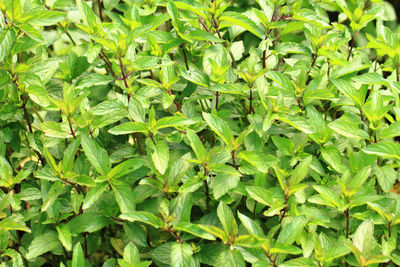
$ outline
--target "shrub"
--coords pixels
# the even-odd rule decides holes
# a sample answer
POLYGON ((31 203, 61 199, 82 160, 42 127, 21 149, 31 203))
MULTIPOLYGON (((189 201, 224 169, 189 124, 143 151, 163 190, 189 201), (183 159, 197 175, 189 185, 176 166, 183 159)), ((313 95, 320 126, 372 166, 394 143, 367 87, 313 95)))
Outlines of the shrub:
POLYGON ((250 266, 400 266, 400 251, 397 244, 400 219, 399 175, 400 151, 400 105, 399 98, 400 34, 394 9, 389 3, 379 0, 303 0, 212 1, 194 0, 54 1, 0 0, 0 235, 0 266, 250 266))

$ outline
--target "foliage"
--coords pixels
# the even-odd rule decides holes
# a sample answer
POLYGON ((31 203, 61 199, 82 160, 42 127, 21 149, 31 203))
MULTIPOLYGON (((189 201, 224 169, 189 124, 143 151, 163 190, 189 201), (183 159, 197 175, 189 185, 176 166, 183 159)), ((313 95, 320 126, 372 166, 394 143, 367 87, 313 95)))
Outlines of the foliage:
POLYGON ((400 220, 399 172, 400 154, 400 33, 393 5, 381 0, 241 0, 144 0, 104 1, 62 0, 0 0, 0 232, 0 266, 255 266, 400 266, 400 250, 397 244, 400 220))

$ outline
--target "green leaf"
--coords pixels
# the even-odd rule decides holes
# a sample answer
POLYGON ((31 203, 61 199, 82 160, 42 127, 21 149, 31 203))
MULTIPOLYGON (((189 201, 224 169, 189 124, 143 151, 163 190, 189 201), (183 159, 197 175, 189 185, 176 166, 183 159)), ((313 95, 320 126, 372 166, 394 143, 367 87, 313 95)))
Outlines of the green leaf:
POLYGON ((172 23, 174 27, 178 32, 182 32, 184 31, 184 27, 183 24, 180 19, 180 14, 178 9, 174 2, 170 0, 167 4, 167 10, 171 18, 172 23))
POLYGON ((309 156, 305 159, 299 164, 298 165, 292 173, 289 181, 289 185, 296 185, 300 183, 306 176, 308 172, 312 160, 312 156, 309 156))
POLYGON ((292 221, 284 226, 283 227, 278 236, 277 241, 279 243, 291 245, 297 238, 300 235, 304 228, 307 222, 307 220, 305 216, 295 216, 292 221))
POLYGON ((211 225, 198 225, 201 229, 219 238, 223 241, 226 242, 228 239, 228 237, 226 233, 221 229, 215 226, 211 225))
POLYGON ((386 79, 383 78, 380 74, 376 73, 366 73, 352 78, 353 81, 364 84, 380 84, 388 86, 389 84, 386 79))
POLYGON ((389 191, 393 186, 398 176, 395 170, 390 166, 386 165, 381 167, 377 165, 373 166, 373 172, 376 177, 378 182, 380 186, 384 192, 389 192, 389 191))
POLYGON ((240 177, 236 176, 238 175, 233 175, 225 173, 219 173, 214 177, 213 188, 213 195, 215 199, 218 199, 223 196, 231 190, 237 187, 239 183, 240 177))
POLYGON ((239 250, 234 249, 234 250, 227 249, 218 255, 218 256, 215 263, 215 266, 221 266, 240 267, 244 267, 246 266, 245 261, 242 255, 239 250))
POLYGON ((297 255, 302 253, 302 250, 299 248, 293 245, 282 244, 280 243, 275 243, 269 252, 272 254, 282 253, 287 254, 297 255))
POLYGON ((98 73, 94 73, 86 77, 79 83, 78 87, 81 88, 86 88, 103 85, 106 85, 113 81, 113 78, 109 76, 103 75, 98 73))
POLYGON ((160 228, 164 226, 164 222, 159 218, 153 214, 148 212, 142 211, 133 211, 131 212, 125 213, 120 215, 120 219, 127 220, 133 222, 137 221, 145 223, 151 225, 156 228, 160 228))
POLYGON ((310 124, 304 117, 296 116, 289 116, 285 115, 281 114, 283 115, 279 115, 279 120, 280 120, 287 123, 293 127, 305 133, 305 134, 309 134, 309 135, 314 133, 314 129, 312 128, 310 124))
POLYGON ((92 9, 86 2, 81 2, 83 1, 79 0, 77 2, 77 4, 83 16, 84 22, 93 29, 98 25, 99 20, 94 13, 92 9))
POLYGON ((45 134, 46 135, 50 137, 61 138, 71 138, 73 137, 66 125, 63 125, 59 123, 52 121, 47 121, 40 124, 40 125, 45 134))
POLYGON ((201 86, 208 87, 210 86, 209 77, 203 73, 197 70, 192 69, 190 70, 185 70, 181 69, 180 72, 183 78, 193 83, 201 86))
POLYGON ((102 183, 100 183, 96 184, 96 186, 90 189, 88 193, 87 193, 83 202, 82 209, 87 209, 93 205, 101 196, 106 190, 108 188, 108 184, 104 182, 102 183))
POLYGON ((254 235, 261 238, 265 236, 264 235, 263 232, 261 228, 256 222, 252 220, 248 217, 238 211, 238 213, 237 211, 238 217, 242 223, 242 224, 250 234, 254 235))
POLYGON ((154 146, 154 150, 151 156, 153 162, 155 167, 160 174, 163 175, 166 171, 168 167, 169 159, 169 150, 168 145, 164 142, 160 142, 158 140, 154 146))
POLYGON ((232 131, 227 123, 222 119, 213 114, 211 114, 203 112, 202 114, 204 119, 211 129, 221 138, 227 146, 232 146, 234 142, 234 139, 232 131))
POLYGON ((391 158, 400 159, 400 144, 396 143, 388 142, 384 143, 375 143, 368 146, 361 150, 367 154, 379 155, 378 156, 391 158))
POLYGON ((38 26, 49 26, 54 25, 60 21, 65 18, 65 13, 56 11, 43 10, 39 10, 32 13, 31 16, 32 16, 28 21, 31 25, 38 26))
POLYGON ((46 90, 43 86, 32 85, 27 88, 27 92, 28 92, 32 100, 39 105, 43 106, 47 106, 49 104, 50 100, 49 94, 48 94, 46 90))
POLYGON ((326 251, 325 258, 327 262, 329 262, 337 258, 343 257, 344 256, 351 252, 350 249, 343 244, 344 243, 340 244, 337 243, 337 244, 326 251))
POLYGON ((129 243, 124 249, 123 254, 123 259, 129 264, 139 264, 140 262, 140 256, 139 252, 137 248, 133 243, 129 243))
POLYGON ((298 43, 292 42, 286 42, 284 43, 280 43, 277 45, 275 50, 284 55, 291 53, 298 54, 311 55, 311 51, 308 47, 298 43))
POLYGON ((390 138, 398 136, 400 136, 400 122, 398 121, 395 122, 389 125, 389 127, 382 130, 381 134, 381 138, 390 138))
POLYGON ((108 178, 114 180, 126 175, 138 169, 143 166, 146 162, 143 158, 131 158, 133 159, 126 160, 117 165, 118 166, 113 167, 111 171, 107 174, 108 178))
POLYGON ((4 157, 0 156, 0 175, 1 179, 0 181, 0 185, 6 187, 12 186, 14 182, 13 179, 13 171, 12 167, 9 163, 4 157))
POLYGON ((374 232, 374 225, 372 221, 373 220, 366 220, 360 224, 353 236, 353 244, 355 248, 357 248, 361 255, 368 257, 373 250, 376 244, 376 242, 373 234, 374 232))
POLYGON ((247 186, 246 189, 247 192, 251 198, 263 205, 269 206, 273 206, 272 205, 274 201, 272 197, 272 192, 265 188, 257 186, 247 186))
POLYGON ((84 212, 84 213, 77 216, 73 218, 68 222, 68 226, 71 231, 71 233, 73 236, 81 233, 86 232, 90 233, 95 232, 112 223, 112 220, 109 218, 100 213, 92 212, 84 212))
POLYGON ((80 243, 77 243, 74 248, 73 251, 73 253, 71 267, 80 267, 85 266, 85 260, 82 248, 80 243))
POLYGON ((220 23, 219 27, 222 28, 232 26, 239 26, 245 29, 261 39, 263 39, 265 35, 258 26, 254 22, 244 15, 236 12, 231 11, 227 11, 222 14, 219 18, 220 23))
POLYGON ((206 153, 206 151, 203 144, 195 132, 190 129, 187 129, 186 132, 186 137, 188 138, 190 145, 194 152, 198 160, 199 160, 202 162, 204 162, 207 156, 206 153))
POLYGON ((192 253, 192 248, 189 244, 185 243, 174 243, 171 248, 171 266, 176 267, 188 267, 192 266, 192 257, 193 251, 192 253))
POLYGON ((185 222, 181 222, 174 227, 174 228, 179 231, 183 231, 204 239, 211 240, 215 240, 215 237, 204 230, 199 226, 198 225, 185 222))
POLYGON ((231 210, 230 209, 225 203, 221 202, 220 202, 217 209, 217 215, 221 223, 226 234, 232 237, 236 236, 238 232, 238 228, 236 222, 236 221, 231 210))
POLYGON ((108 132, 114 135, 118 135, 129 134, 137 132, 147 133, 148 129, 147 124, 140 122, 127 122, 129 123, 124 123, 116 126, 110 129, 108 132))
MULTIPOLYGON (((0 223, 0 234, 5 234, 9 231, 22 231, 30 233, 31 231, 20 218, 14 216, 10 216, 6 218, 1 220, 0 223)), ((8 198, 6 197, 3 199, 8 201, 8 198)))
POLYGON ((289 78, 282 73, 276 71, 270 70, 264 75, 269 79, 270 79, 280 86, 281 88, 286 90, 290 92, 294 92, 294 88, 293 84, 289 78))
POLYGON ((333 122, 328 125, 331 129, 340 134, 346 137, 358 139, 369 139, 369 137, 368 133, 363 130, 359 129, 357 125, 353 124, 352 122, 341 117, 341 118, 333 122))
POLYGON ((83 135, 81 143, 85 154, 93 167, 97 170, 96 171, 103 175, 106 175, 111 169, 111 163, 107 154, 106 150, 105 150, 97 144, 97 142, 92 139, 88 136, 87 135, 83 135))
POLYGON ((278 266, 280 267, 314 267, 319 266, 310 258, 297 258, 286 261, 278 266))
POLYGON ((63 183, 60 181, 56 181, 50 188, 50 189, 45 198, 42 205, 41 210, 43 212, 47 211, 48 207, 49 209, 51 205, 52 206, 57 199, 59 195, 60 195, 63 188, 63 183))
POLYGON ((27 252, 26 257, 28 260, 32 260, 41 255, 46 253, 47 252, 60 248, 60 244, 58 240, 58 236, 56 232, 54 231, 48 231, 44 233, 36 236, 35 236, 30 244, 28 248, 28 254, 27 252))
POLYGON ((21 30, 29 36, 29 37, 38 42, 43 42, 44 40, 40 32, 34 27, 30 24, 29 23, 25 23, 19 26, 20 30, 21 30))
POLYGON ((347 81, 342 79, 338 79, 330 78, 330 80, 340 92, 344 95, 358 107, 361 107, 361 102, 359 98, 358 97, 358 93, 356 89, 347 81))
POLYGON ((237 157, 246 161, 256 168, 261 172, 266 173, 268 173, 268 170, 277 163, 278 159, 273 156, 272 155, 257 151, 242 151, 238 153, 237 157))
POLYGON ((209 32, 201 30, 192 30, 194 31, 190 31, 189 34, 188 38, 192 40, 203 41, 215 42, 218 43, 223 42, 223 40, 217 37, 213 34, 209 32))
POLYGON ((321 149, 321 154, 324 160, 336 171, 340 173, 343 173, 347 171, 347 167, 343 164, 342 163, 342 156, 339 150, 335 147, 331 146, 324 147, 326 148, 321 149))
POLYGON ((230 94, 237 95, 245 95, 244 90, 244 86, 237 84, 217 84, 210 87, 210 90, 217 92, 230 94))
POLYGON ((75 158, 76 153, 78 150, 80 144, 81 138, 81 136, 78 136, 77 139, 73 140, 64 151, 63 155, 62 166, 62 172, 65 174, 73 169, 73 166, 75 158))
POLYGON ((235 245, 248 248, 258 248, 262 246, 264 244, 268 242, 266 239, 264 239, 251 235, 239 235, 235 240, 235 245))
POLYGON ((3 62, 6 57, 10 53, 12 46, 14 42, 15 36, 15 32, 11 29, 7 29, 5 33, 3 32, 1 32, 0 37, 0 62, 3 62))
POLYGON ((275 146, 277 147, 280 152, 286 155, 292 155, 295 146, 293 142, 290 139, 278 136, 271 136, 271 138, 275 146))
POLYGON ((325 199, 329 202, 331 206, 339 209, 343 207, 343 201, 339 198, 337 194, 330 189, 326 187, 317 185, 314 185, 313 188, 325 199))
POLYGON ((61 243, 65 248, 68 252, 69 251, 72 249, 72 241, 71 232, 67 224, 60 224, 60 225, 56 227, 58 235, 58 237, 61 243))
POLYGON ((174 116, 172 117, 164 117, 160 119, 156 122, 155 128, 158 129, 160 129, 170 127, 174 127, 190 125, 190 124, 195 123, 183 117, 174 116))
POLYGON ((115 198, 122 213, 127 213, 131 211, 134 211, 135 207, 135 194, 128 184, 122 183, 120 184, 111 184, 111 187, 114 194, 115 198))

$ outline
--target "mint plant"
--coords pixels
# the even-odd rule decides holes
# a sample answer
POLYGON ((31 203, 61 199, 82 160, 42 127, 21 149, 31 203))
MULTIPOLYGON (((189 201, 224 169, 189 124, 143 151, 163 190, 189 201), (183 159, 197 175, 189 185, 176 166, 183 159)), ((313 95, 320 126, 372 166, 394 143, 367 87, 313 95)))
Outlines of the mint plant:
POLYGON ((280 267, 303 266, 399 266, 400 182, 398 169, 400 165, 400 33, 397 19, 398 3, 379 0, 316 1, 272 0, 241 1, 237 0, 142 0, 138 1, 0 0, 0 266, 175 266, 265 266, 280 267))

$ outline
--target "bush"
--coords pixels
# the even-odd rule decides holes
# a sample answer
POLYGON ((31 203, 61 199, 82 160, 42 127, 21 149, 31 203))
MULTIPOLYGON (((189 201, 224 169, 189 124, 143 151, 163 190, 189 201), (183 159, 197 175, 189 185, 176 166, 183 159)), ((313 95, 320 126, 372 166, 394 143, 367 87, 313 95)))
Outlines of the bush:
POLYGON ((400 153, 400 80, 400 33, 393 5, 381 0, 303 0, 259 0, 255 1, 195 0, 54 1, 0 0, 0 235, 0 266, 255 266, 400 266, 400 251, 397 244, 400 219, 399 173, 400 153))

